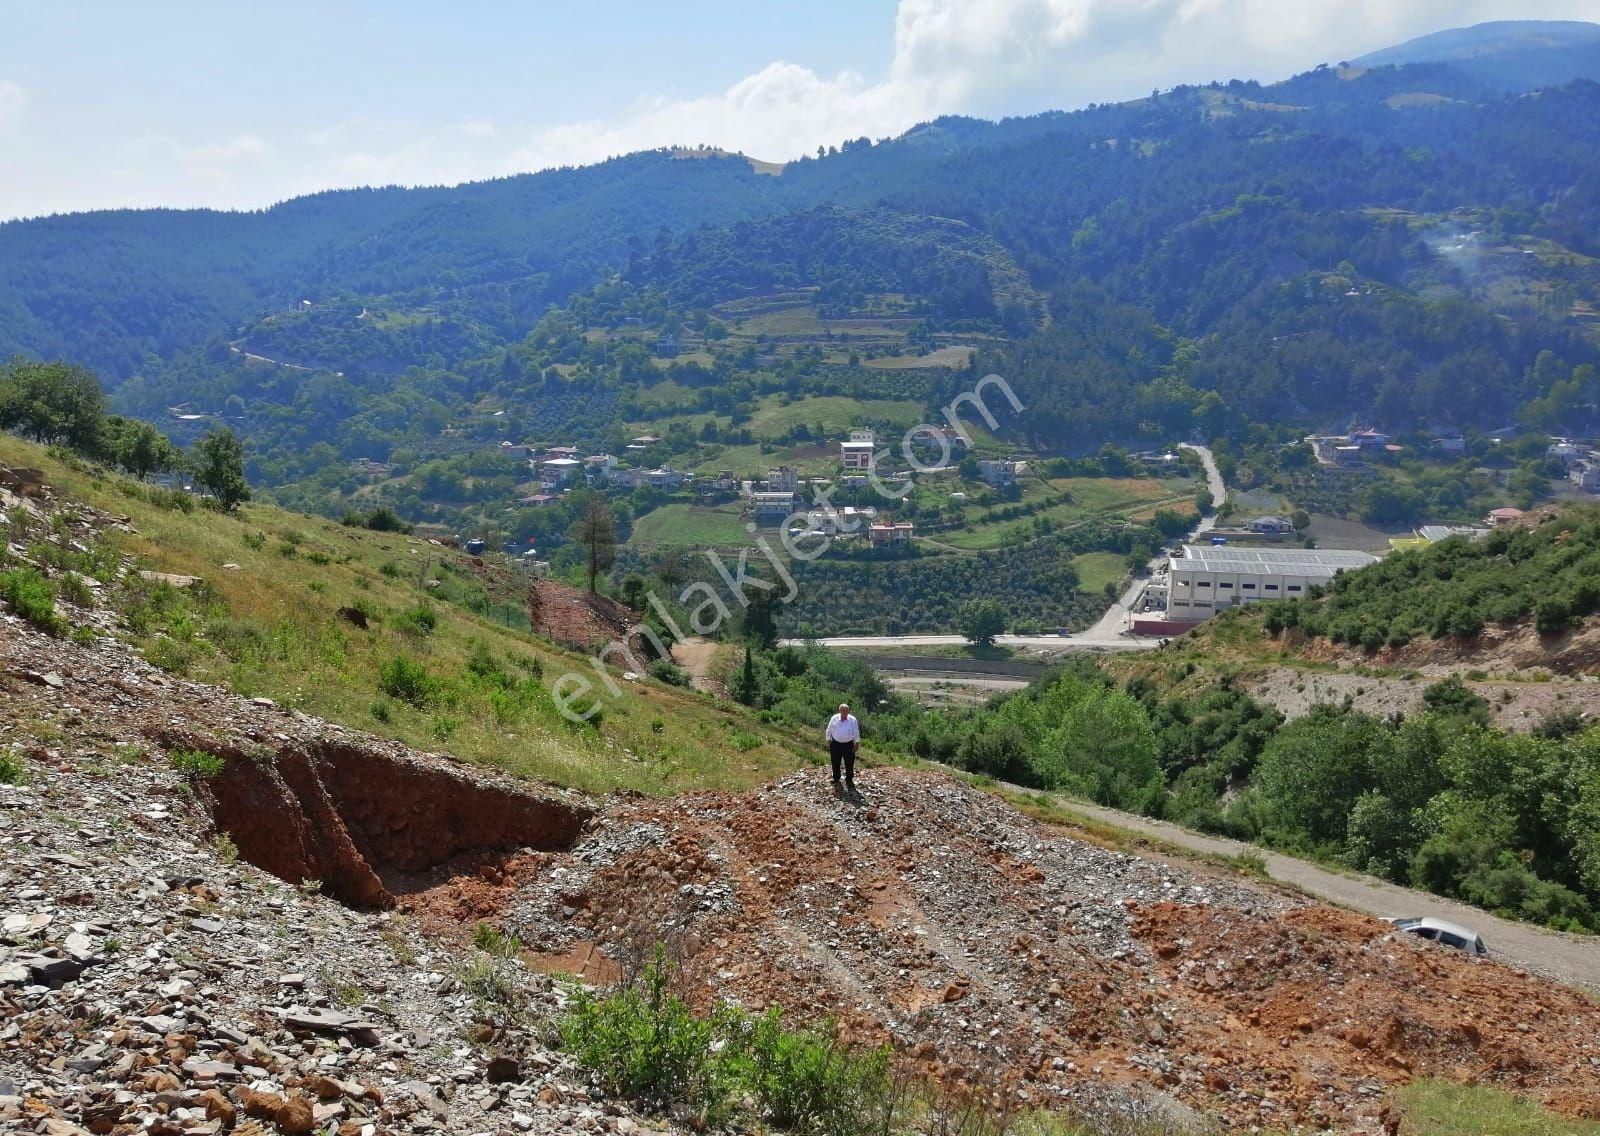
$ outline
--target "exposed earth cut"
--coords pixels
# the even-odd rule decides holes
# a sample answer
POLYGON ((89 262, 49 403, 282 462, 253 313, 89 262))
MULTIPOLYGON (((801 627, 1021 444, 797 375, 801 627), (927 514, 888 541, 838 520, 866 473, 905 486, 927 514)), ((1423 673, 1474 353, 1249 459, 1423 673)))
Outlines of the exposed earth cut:
POLYGON ((1600 1013, 1584 995, 1492 962, 1475 962, 1392 933, 1383 923, 1304 902, 1228 871, 1138 858, 1097 845, 1089 834, 1039 825, 992 797, 936 772, 866 770, 860 801, 835 799, 820 772, 802 772, 750 793, 600 800, 528 785, 155 671, 112 640, 79 647, 0 615, 0 744, 23 757, 28 779, 0 789, 4 931, 0 950, 0 1119, 39 1131, 214 1131, 346 1123, 346 1131, 619 1129, 643 1121, 589 1099, 582 1073, 544 1045, 542 1028, 498 1025, 465 983, 475 925, 490 920, 529 945, 508 967, 534 1020, 556 1014, 563 996, 544 971, 610 981, 664 941, 697 998, 784 1005, 801 1018, 834 1017, 852 1039, 893 1041, 904 1060, 938 1079, 999 1085, 1023 1100, 1200 1120, 1379 1132, 1387 1089, 1419 1075, 1481 1081, 1531 1094, 1572 1115, 1600 1116, 1600 1013), (187 776, 169 763, 173 750, 220 757, 219 773, 187 776), (490 1083, 493 1058, 515 1061, 516 1079, 490 1083))

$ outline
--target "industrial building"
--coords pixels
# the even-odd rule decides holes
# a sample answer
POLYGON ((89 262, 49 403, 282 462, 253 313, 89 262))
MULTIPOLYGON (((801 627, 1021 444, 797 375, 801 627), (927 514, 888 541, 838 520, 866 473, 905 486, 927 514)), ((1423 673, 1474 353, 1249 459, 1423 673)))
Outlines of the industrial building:
POLYGON ((1174 622, 1202 621, 1218 611, 1256 600, 1301 598, 1311 587, 1327 583, 1339 572, 1373 563, 1377 558, 1363 551, 1185 545, 1182 556, 1169 557, 1167 576, 1167 620, 1174 622))

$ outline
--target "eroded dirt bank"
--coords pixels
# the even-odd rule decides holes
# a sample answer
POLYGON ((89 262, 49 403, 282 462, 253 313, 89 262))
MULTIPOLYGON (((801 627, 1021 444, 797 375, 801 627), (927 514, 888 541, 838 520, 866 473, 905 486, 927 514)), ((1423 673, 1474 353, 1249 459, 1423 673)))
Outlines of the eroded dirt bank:
MULTIPOLYGON (((28 1032, 0 1045, 0 1073, 40 1086, 64 1115, 103 1104, 107 1084, 93 1021, 118 1022, 151 1045, 132 1070, 168 1070, 177 1089, 138 1088, 119 1116, 138 1117, 161 1091, 197 1094, 226 1073, 148 1035, 171 1019, 223 1055, 241 1045, 206 1033, 213 1021, 242 1036, 274 1038, 284 1007, 347 998, 398 1035, 424 1020, 472 1037, 471 1006, 392 997, 424 975, 447 975, 471 954, 465 940, 479 919, 493 919, 528 943, 532 962, 613 978, 664 941, 697 998, 784 1005, 801 1018, 835 1017, 852 1038, 893 1041, 903 1057, 931 1075, 965 1082, 997 1080, 1032 1103, 1117 1104, 1196 1122, 1379 1132, 1388 1088, 1426 1074, 1527 1092, 1572 1115, 1600 1115, 1600 1011, 1578 992, 1392 934, 1383 923, 1312 905, 1237 875, 1108 851, 1085 833, 1042 827, 981 792, 931 771, 867 771, 862 804, 836 800, 819 772, 797 774, 750 793, 599 801, 526 785, 154 671, 112 644, 85 649, 6 622, 0 640, 0 723, 39 773, 8 813, 13 894, 31 896, 7 952, 49 950, 69 970, 68 934, 137 945, 133 955, 37 995, 0 997, 28 1032), (178 795, 163 749, 220 754, 223 769, 178 795), (378 937, 401 925, 436 936, 405 963, 378 937), (338 917, 327 902, 255 870, 253 863, 293 885, 310 878, 354 909, 338 917), (384 993, 368 987, 364 961, 385 952, 384 993), (228 833, 245 864, 220 860, 213 833, 228 833), (290 971, 314 971, 304 989, 278 983, 290 971), (139 759, 115 758, 130 742, 149 747, 139 759), (312 945, 300 938, 310 925, 332 927, 312 945), (159 970, 141 969, 145 950, 157 950, 159 970), (212 959, 186 977, 184 958, 212 959)), ((492 1104, 476 1073, 438 1066, 429 1042, 406 1049, 421 1106, 458 1084, 463 1116, 492 1104)), ((282 1089, 297 1092, 291 1041, 284 1038, 282 1089)))

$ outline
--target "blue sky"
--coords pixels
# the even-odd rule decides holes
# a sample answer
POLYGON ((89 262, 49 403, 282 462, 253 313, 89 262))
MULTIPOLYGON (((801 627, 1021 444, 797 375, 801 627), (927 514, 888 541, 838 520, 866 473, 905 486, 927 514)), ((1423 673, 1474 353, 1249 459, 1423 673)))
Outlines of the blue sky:
POLYGON ((593 160, 643 147, 708 142, 778 161, 852 136, 890 136, 939 113, 1020 114, 1123 98, 1183 82, 1236 77, 1271 79, 1444 27, 1509 17, 1600 19, 1600 0, 946 0, 709 0, 697 3, 563 2, 284 0, 274 3, 90 0, 0 0, 0 218, 124 205, 256 207, 316 189, 363 184, 440 184, 593 160))

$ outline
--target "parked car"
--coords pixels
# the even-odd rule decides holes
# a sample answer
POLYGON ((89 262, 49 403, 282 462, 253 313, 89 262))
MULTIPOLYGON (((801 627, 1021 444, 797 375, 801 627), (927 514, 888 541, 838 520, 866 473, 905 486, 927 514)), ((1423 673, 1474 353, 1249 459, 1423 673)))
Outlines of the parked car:
POLYGON ((1464 952, 1475 957, 1486 957, 1489 952, 1481 937, 1474 931, 1458 924, 1430 917, 1393 917, 1386 920, 1398 929, 1464 952))

